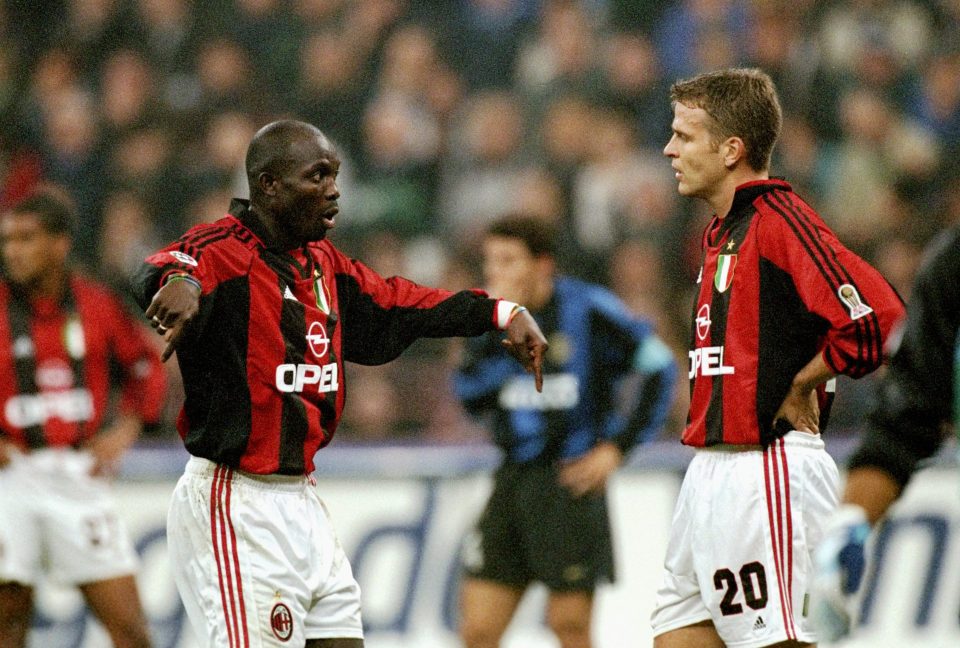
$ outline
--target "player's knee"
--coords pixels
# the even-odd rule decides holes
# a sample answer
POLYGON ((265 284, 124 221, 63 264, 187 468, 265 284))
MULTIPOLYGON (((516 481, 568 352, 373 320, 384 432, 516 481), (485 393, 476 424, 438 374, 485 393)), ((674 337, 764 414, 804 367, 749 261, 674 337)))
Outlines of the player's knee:
POLYGON ((562 648, 590 648, 590 617, 582 618, 576 615, 548 614, 548 625, 559 641, 562 648))
POLYGON ((464 620, 460 627, 460 636, 466 648, 497 648, 502 634, 498 629, 494 628, 489 625, 478 620, 464 620))
POLYGON ((0 610, 0 646, 5 646, 15 647, 25 645, 26 637, 29 630, 29 625, 30 615, 22 616, 7 614, 0 610))
POLYGON ((33 610, 32 593, 30 589, 11 583, 0 584, 0 646, 20 646, 25 645, 26 636, 29 630, 33 610))
POLYGON ((152 645, 146 623, 140 620, 126 620, 107 624, 106 628, 116 648, 151 648, 152 645))

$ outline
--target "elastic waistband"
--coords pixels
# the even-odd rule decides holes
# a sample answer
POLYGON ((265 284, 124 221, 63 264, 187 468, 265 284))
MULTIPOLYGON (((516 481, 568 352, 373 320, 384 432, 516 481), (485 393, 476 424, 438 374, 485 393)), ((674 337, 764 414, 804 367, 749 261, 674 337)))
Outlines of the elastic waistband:
MULTIPOLYGON (((794 430, 789 432, 779 439, 773 442, 770 447, 781 441, 786 448, 796 447, 818 450, 826 448, 824 442, 820 434, 812 434, 808 432, 794 430)), ((733 452, 762 451, 763 447, 758 445, 718 444, 711 446, 698 448, 696 452, 733 452)))
POLYGON ((224 466, 203 458, 191 456, 186 464, 185 473, 192 475, 211 479, 216 478, 238 484, 242 484, 254 488, 265 490, 300 491, 307 487, 315 484, 314 478, 304 475, 263 475, 246 472, 224 466))

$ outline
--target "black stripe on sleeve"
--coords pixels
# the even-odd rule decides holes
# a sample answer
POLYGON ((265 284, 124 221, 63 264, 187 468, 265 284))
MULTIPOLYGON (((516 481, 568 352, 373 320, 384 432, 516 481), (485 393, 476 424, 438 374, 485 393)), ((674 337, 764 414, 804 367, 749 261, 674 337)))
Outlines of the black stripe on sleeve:
MULTIPOLYGON (((860 292, 843 266, 838 261, 834 253, 821 241, 809 219, 794 205, 786 202, 783 192, 776 191, 762 197, 766 204, 784 219, 795 235, 830 287, 841 307, 846 308, 839 295, 839 290, 841 283, 850 283, 860 292), (773 201, 774 195, 781 200, 778 204, 773 201)), ((850 359, 850 368, 852 376, 863 375, 876 364, 879 341, 879 324, 874 313, 855 321, 855 331, 858 350, 856 359, 850 359)))
MULTIPOLYGON (((879 364, 882 352, 882 339, 878 316, 874 312, 858 320, 858 334, 862 328, 866 341, 867 363, 859 365, 861 371, 860 375, 867 373, 869 369, 879 364)), ((839 260, 836 255, 836 251, 828 246, 825 246, 825 255, 828 261, 831 261, 844 282, 852 285, 859 294, 863 293, 843 264, 839 260)), ((796 214, 798 219, 805 223, 808 229, 814 227, 809 223, 809 219, 794 202, 791 195, 781 192, 775 192, 775 196, 780 197, 784 203, 790 198, 788 207, 792 213, 796 214)), ((864 343, 858 335, 858 346, 864 343)), ((819 236, 815 239, 820 242, 819 236)), ((839 300, 839 292, 836 296, 839 300)))

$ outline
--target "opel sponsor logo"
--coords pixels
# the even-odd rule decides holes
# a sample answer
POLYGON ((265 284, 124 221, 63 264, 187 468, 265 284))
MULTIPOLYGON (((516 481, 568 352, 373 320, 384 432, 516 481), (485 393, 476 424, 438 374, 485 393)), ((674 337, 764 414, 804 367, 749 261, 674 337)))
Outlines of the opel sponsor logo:
POLYGON ((703 304, 698 311, 695 320, 697 335, 700 340, 705 340, 709 332, 711 324, 709 304, 703 304))
POLYGON ((306 337, 308 343, 311 351, 319 360, 326 355, 330 341, 322 324, 318 321, 315 321, 310 324, 306 337))
POLYGON ((336 363, 331 363, 321 366, 310 364, 290 364, 279 365, 276 370, 275 377, 275 383, 278 390, 285 393, 302 393, 307 385, 317 385, 317 391, 322 394, 339 390, 338 373, 338 367, 336 363))

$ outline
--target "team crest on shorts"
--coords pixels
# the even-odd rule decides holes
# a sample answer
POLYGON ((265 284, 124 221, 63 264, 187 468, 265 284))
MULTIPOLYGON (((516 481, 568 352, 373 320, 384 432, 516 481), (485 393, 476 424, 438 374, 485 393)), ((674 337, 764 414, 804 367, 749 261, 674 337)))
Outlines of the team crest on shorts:
POLYGON ((280 641, 285 642, 289 640, 293 633, 293 618, 289 609, 283 602, 275 604, 271 612, 270 619, 271 628, 274 634, 280 641))

